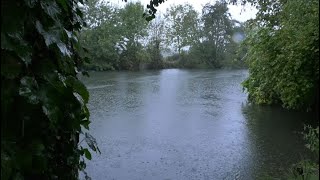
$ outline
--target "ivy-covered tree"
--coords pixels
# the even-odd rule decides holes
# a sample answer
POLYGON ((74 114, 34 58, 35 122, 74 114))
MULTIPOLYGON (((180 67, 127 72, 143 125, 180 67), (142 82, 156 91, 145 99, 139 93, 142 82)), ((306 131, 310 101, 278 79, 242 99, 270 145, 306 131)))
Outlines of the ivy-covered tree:
MULTIPOLYGON (((89 112, 86 105, 89 97, 87 89, 77 78, 78 68, 84 60, 80 55, 85 50, 78 44, 77 33, 83 25, 83 15, 79 5, 84 3, 80 0, 49 0, 45 1, 31 0, 2 0, 1 5, 1 135, 1 179, 77 179, 80 170, 84 170, 85 166, 83 155, 91 160, 91 153, 79 144, 79 134, 84 133, 83 128, 89 129, 89 112)), ((85 133, 86 141, 93 150, 98 150, 92 137, 85 133)))

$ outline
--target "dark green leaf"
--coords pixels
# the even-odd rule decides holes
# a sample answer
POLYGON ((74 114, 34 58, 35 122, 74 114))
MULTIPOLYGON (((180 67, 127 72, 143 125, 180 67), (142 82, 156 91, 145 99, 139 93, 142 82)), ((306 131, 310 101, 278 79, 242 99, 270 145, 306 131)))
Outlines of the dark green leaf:
POLYGON ((77 79, 73 77, 69 76, 66 81, 67 84, 74 89, 74 91, 81 95, 82 99, 83 97, 84 103, 88 103, 89 97, 89 91, 88 93, 87 89, 83 83, 77 79))
POLYGON ((87 148, 83 149, 85 157, 89 160, 91 160, 92 159, 91 154, 87 148))
POLYGON ((13 46, 12 41, 9 41, 7 35, 5 33, 1 32, 1 49, 10 50, 14 50, 14 44, 13 46))
POLYGON ((41 6, 44 11, 53 19, 56 19, 58 14, 59 14, 61 10, 60 9, 56 3, 55 1, 40 1, 41 6))
POLYGON ((45 148, 43 144, 41 143, 37 143, 39 142, 35 143, 34 143, 32 148, 35 155, 41 155, 45 148))
POLYGON ((97 151, 97 143, 95 138, 88 133, 85 133, 85 140, 90 148, 94 151, 97 151))
POLYGON ((66 44, 59 42, 61 43, 57 43, 57 46, 62 54, 69 57, 71 56, 71 53, 68 49, 66 45, 66 44))
POLYGON ((68 1, 64 0, 57 0, 57 2, 61 5, 64 10, 64 11, 68 11, 68 3, 67 5, 68 1))
POLYGON ((5 52, 3 51, 1 55, 2 57, 1 71, 1 75, 7 78, 8 78, 12 79, 17 77, 22 71, 22 65, 19 61, 18 59, 11 55, 11 53, 5 52))
POLYGON ((88 130, 89 130, 89 126, 90 122, 89 120, 83 120, 79 123, 88 130))
POLYGON ((48 46, 54 43, 59 43, 60 41, 58 36, 59 36, 57 32, 49 33, 44 30, 42 24, 38 21, 36 21, 36 28, 40 34, 44 37, 46 45, 48 46))
POLYGON ((19 95, 20 95, 28 99, 28 103, 29 102, 32 104, 38 104, 39 102, 39 100, 37 94, 37 84, 34 78, 32 77, 26 77, 28 76, 24 77, 20 80, 21 84, 19 90, 19 95))
POLYGON ((24 0, 26 3, 28 7, 32 8, 37 4, 38 0, 24 0))

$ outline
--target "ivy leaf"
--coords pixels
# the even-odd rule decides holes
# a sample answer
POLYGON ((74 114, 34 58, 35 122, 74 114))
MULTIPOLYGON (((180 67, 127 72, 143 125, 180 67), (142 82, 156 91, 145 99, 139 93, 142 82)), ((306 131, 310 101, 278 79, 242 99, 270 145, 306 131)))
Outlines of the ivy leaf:
POLYGON ((89 160, 93 159, 92 158, 91 154, 87 148, 83 149, 85 157, 89 160))
POLYGON ((47 103, 48 104, 44 104, 42 107, 43 113, 47 116, 49 120, 53 122, 57 122, 61 116, 60 110, 57 108, 58 107, 51 104, 47 103))
POLYGON ((27 77, 23 77, 20 81, 21 84, 19 90, 19 95, 20 95, 28 99, 28 102, 32 104, 38 104, 39 102, 39 100, 36 91, 37 85, 35 79, 33 77, 29 77, 25 76, 27 77))
MULTIPOLYGON (((60 41, 62 40, 62 36, 61 35, 63 32, 59 30, 59 25, 54 25, 56 26, 51 27, 49 31, 45 31, 42 25, 39 21, 36 21, 36 28, 37 30, 43 37, 48 48, 51 44, 56 44, 57 47, 64 57, 65 56, 71 57, 71 53, 67 46, 64 42, 60 41)), ((66 35, 69 36, 70 34, 71 33, 67 33, 66 31, 63 31, 68 34, 66 35)))
POLYGON ((64 113, 63 114, 63 109, 59 108, 64 104, 63 94, 69 94, 68 90, 67 89, 63 84, 62 80, 59 78, 57 74, 53 75, 52 74, 44 77, 48 83, 44 84, 38 89, 42 90, 39 92, 39 96, 41 100, 42 104, 42 109, 43 113, 47 116, 50 121, 54 123, 58 122, 63 117, 64 113))
POLYGON ((55 1, 40 1, 41 6, 42 8, 45 12, 47 14, 53 19, 56 19, 58 14, 60 14, 61 11, 59 7, 56 3, 55 1))
POLYGON ((70 38, 71 38, 73 34, 72 32, 65 29, 64 30, 67 35, 69 39, 70 38))
POLYGON ((32 153, 31 151, 19 150, 18 151, 16 155, 16 161, 15 163, 19 164, 23 169, 30 170, 32 167, 32 153))
POLYGON ((74 96, 81 105, 83 108, 84 104, 85 106, 83 98, 81 96, 81 94, 80 96, 77 92, 73 92, 73 94, 74 96))
POLYGON ((1 32, 1 49, 9 50, 13 50, 14 48, 14 44, 13 46, 12 41, 8 40, 8 38, 6 34, 1 32))
POLYGON ((28 7, 33 8, 36 4, 38 1, 39 0, 25 0, 25 4, 26 3, 28 7))
POLYGON ((57 2, 60 4, 65 11, 68 11, 68 5, 66 0, 58 0, 57 2))
POLYGON ((14 178, 12 179, 17 180, 24 180, 24 178, 21 174, 20 172, 16 172, 18 173, 14 174, 14 178))
POLYGON ((29 65, 31 62, 31 54, 32 50, 30 46, 26 43, 22 37, 21 32, 17 32, 15 33, 11 33, 7 35, 8 34, 1 33, 1 38, 2 36, 1 43, 1 48, 7 50, 12 51, 27 65, 29 65))
MULTIPOLYGON (((25 6, 17 5, 18 4, 17 1, 1 1, 1 24, 2 24, 1 28, 1 32, 15 32, 22 31, 20 30, 24 27, 24 23, 26 20, 27 14, 26 16, 27 11, 25 10, 25 6)), ((1 42, 2 40, 2 35, 1 37, 1 42)))
POLYGON ((12 160, 9 154, 4 151, 3 150, 2 148, 1 153, 1 178, 6 179, 10 179, 10 175, 11 175, 13 169, 12 166, 13 161, 12 160))
POLYGON ((41 154, 45 148, 43 144, 41 143, 35 143, 32 148, 33 148, 33 151, 35 155, 41 155, 41 154))
POLYGON ((88 93, 87 89, 83 83, 79 80, 73 77, 69 76, 66 81, 66 83, 74 89, 74 91, 81 95, 81 96, 83 99, 85 104, 88 103, 89 97, 89 91, 88 93))
POLYGON ((97 151, 97 149, 99 153, 101 153, 98 147, 97 148, 97 143, 95 138, 88 133, 85 133, 85 140, 90 148, 94 151, 97 151))
POLYGON ((1 73, 4 77, 11 78, 11 79, 15 78, 21 73, 22 69, 22 64, 19 59, 12 56, 11 53, 5 53, 3 52, 2 56, 1 73))
MULTIPOLYGON (((86 168, 86 165, 84 159, 80 161, 79 165, 79 169, 82 170, 86 168)), ((83 153, 82 154, 83 156, 83 153)))
POLYGON ((88 130, 89 130, 89 124, 92 123, 88 120, 84 120, 80 121, 80 124, 88 130))
POLYGON ((83 12, 78 8, 76 8, 76 13, 80 18, 80 22, 82 22, 83 12))
POLYGON ((58 43, 57 42, 57 46, 62 54, 67 56, 70 57, 71 57, 71 53, 68 49, 65 43, 60 43, 62 42, 58 43))
POLYGON ((52 44, 53 43, 57 43, 59 41, 58 38, 51 33, 46 32, 43 28, 42 24, 38 21, 36 21, 36 28, 39 33, 43 36, 45 40, 45 44, 48 46, 52 44))

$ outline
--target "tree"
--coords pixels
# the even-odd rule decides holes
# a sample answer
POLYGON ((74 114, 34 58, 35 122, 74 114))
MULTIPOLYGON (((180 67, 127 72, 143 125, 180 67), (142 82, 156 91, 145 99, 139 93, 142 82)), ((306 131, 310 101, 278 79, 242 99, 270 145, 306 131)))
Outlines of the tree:
POLYGON ((144 50, 141 44, 142 38, 147 35, 146 31, 147 21, 140 16, 144 11, 143 6, 139 3, 128 3, 123 9, 119 9, 110 5, 109 3, 101 2, 96 0, 92 0, 87 2, 84 10, 86 13, 85 19, 88 24, 88 28, 83 29, 80 34, 80 42, 89 50, 89 54, 92 61, 91 65, 86 65, 86 68, 98 70, 103 70, 126 69, 133 70, 139 68, 139 64, 146 59, 143 55, 144 50))
POLYGON ((192 44, 195 40, 197 32, 196 33, 198 21, 197 18, 198 18, 198 14, 190 4, 184 4, 186 5, 171 6, 168 10, 167 8, 167 13, 165 14, 165 18, 167 22, 166 30, 167 44, 169 45, 173 45, 179 55, 181 55, 181 51, 183 47, 189 46, 193 45, 192 44))
POLYGON ((141 42, 142 38, 147 35, 146 29, 148 22, 140 15, 144 13, 144 7, 139 3, 128 3, 124 8, 119 11, 119 15, 121 19, 121 25, 119 28, 122 36, 128 39, 125 51, 120 55, 120 64, 124 69, 137 70, 139 69, 139 65, 142 60, 141 55, 143 50, 141 42))
POLYGON ((148 51, 150 55, 151 60, 150 64, 151 68, 155 69, 162 68, 163 64, 162 59, 161 50, 164 49, 165 36, 164 32, 165 28, 165 24, 164 20, 158 17, 151 22, 149 23, 148 28, 149 35, 148 44, 148 51))
MULTIPOLYGON (((82 1, 74 0, 53 0, 45 1, 21 0, 17 1, 3 0, 1 4, 1 81, 1 179, 77 179, 79 171, 85 169, 85 163, 82 155, 91 160, 91 155, 88 149, 79 144, 79 134, 84 133, 83 128, 88 129, 89 122, 89 113, 87 106, 89 95, 86 87, 77 79, 78 69, 85 59, 80 56, 84 50, 78 42, 77 35, 83 24, 83 15, 79 7, 82 1)), ((85 132, 86 141, 94 151, 98 151, 94 139, 85 132)))
POLYGON ((244 58, 246 55, 247 51, 247 47, 243 44, 243 40, 245 39, 244 24, 235 20, 232 20, 232 27, 231 29, 232 33, 232 37, 230 41, 226 45, 226 51, 224 56, 225 58, 223 62, 223 66, 237 68, 243 68, 247 67, 246 62, 245 64, 244 58))
POLYGON ((84 20, 88 25, 88 27, 83 28, 80 34, 80 43, 84 45, 88 50, 90 59, 92 60, 90 64, 86 64, 84 68, 93 69, 113 70, 119 67, 119 55, 118 51, 122 50, 125 43, 124 39, 119 32, 119 29, 121 25, 121 20, 119 16, 119 10, 112 6, 108 3, 100 2, 97 0, 91 0, 87 1, 83 10, 85 14, 84 20))
POLYGON ((202 14, 202 20, 204 25, 203 29, 204 33, 204 39, 213 51, 208 63, 216 66, 220 66, 220 61, 224 60, 224 55, 226 51, 226 44, 231 43, 232 29, 232 25, 230 12, 229 14, 227 4, 225 1, 218 1, 213 5, 207 4, 203 7, 202 14))

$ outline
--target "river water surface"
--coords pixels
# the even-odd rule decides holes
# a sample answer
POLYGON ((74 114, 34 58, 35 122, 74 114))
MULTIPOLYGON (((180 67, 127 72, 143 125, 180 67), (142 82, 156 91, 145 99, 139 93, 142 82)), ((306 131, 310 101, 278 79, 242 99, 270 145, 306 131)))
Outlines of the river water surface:
POLYGON ((308 114, 286 111, 280 108, 270 107, 262 107, 251 105, 247 102, 247 95, 243 92, 240 84, 248 75, 247 70, 190 70, 168 69, 169 70, 134 72, 90 72, 90 78, 81 77, 90 92, 89 108, 91 115, 90 133, 96 138, 102 154, 93 154, 93 159, 87 162, 87 171, 93 180, 149 180, 230 179, 260 179, 268 175, 278 177, 285 172, 290 165, 300 160, 306 152, 301 135, 297 133, 302 130, 302 122, 311 118, 308 114))

